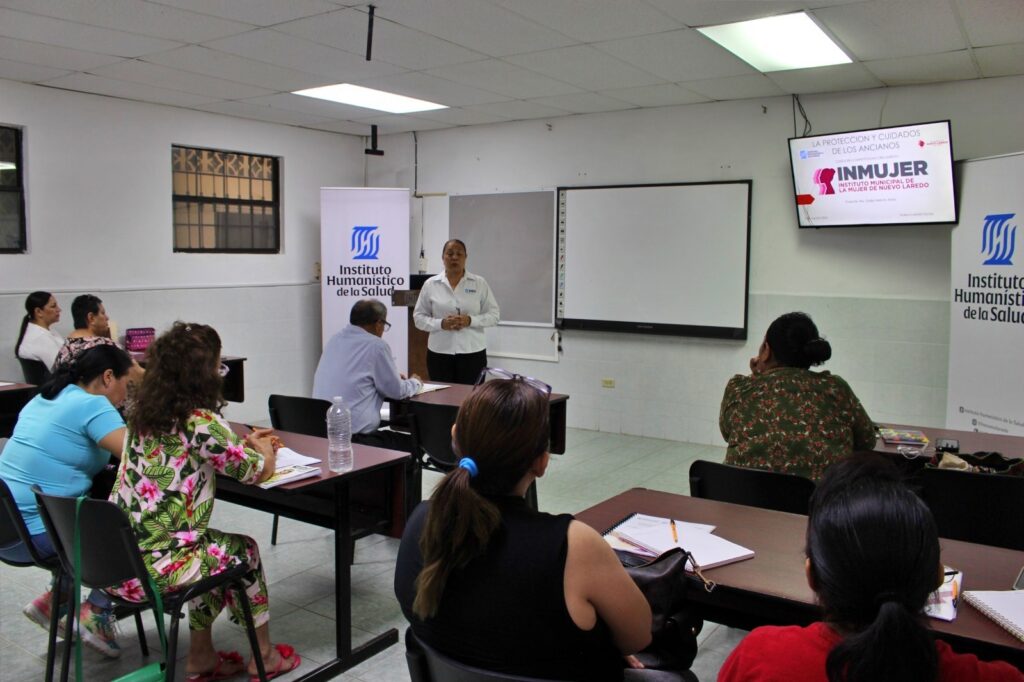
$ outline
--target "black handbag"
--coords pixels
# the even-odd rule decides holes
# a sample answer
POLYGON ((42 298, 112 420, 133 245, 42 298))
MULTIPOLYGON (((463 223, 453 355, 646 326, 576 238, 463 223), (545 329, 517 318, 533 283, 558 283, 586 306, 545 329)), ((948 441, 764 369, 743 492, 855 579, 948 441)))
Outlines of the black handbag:
MULTIPOLYGON (((651 606, 652 614, 652 643, 635 656, 648 668, 663 670, 684 671, 689 669, 697 655, 697 635, 702 631, 703 621, 698 605, 688 600, 687 594, 691 584, 686 575, 686 562, 693 557, 683 549, 675 548, 646 563, 635 565, 635 555, 617 551, 627 572, 638 586, 651 606)), ((714 588, 714 583, 708 581, 701 576, 698 568, 695 573, 704 583, 704 588, 709 591, 714 588)))

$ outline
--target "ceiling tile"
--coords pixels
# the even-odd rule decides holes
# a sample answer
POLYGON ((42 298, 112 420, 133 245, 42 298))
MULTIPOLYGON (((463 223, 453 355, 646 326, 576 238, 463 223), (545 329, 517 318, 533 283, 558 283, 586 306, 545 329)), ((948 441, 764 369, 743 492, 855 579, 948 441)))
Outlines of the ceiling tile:
POLYGON ((47 66, 26 63, 0 58, 0 78, 30 83, 35 83, 52 79, 67 75, 69 71, 47 66))
POLYGON ((498 59, 489 59, 429 70, 427 73, 466 85, 497 93, 512 98, 521 99, 571 93, 581 91, 577 87, 498 59))
POLYGON ((330 83, 352 82, 358 79, 399 72, 402 68, 379 61, 365 61, 365 57, 308 41, 270 29, 260 29, 255 31, 205 43, 206 47, 267 63, 304 72, 325 76, 330 83))
POLYGON ((787 93, 803 94, 865 89, 879 87, 884 85, 859 63, 823 67, 771 72, 765 75, 787 93))
POLYGON ((641 107, 655 107, 688 104, 708 101, 708 98, 674 84, 662 84, 629 88, 608 90, 601 93, 615 98, 626 101, 641 107))
POLYGON ((488 104, 474 105, 466 108, 472 111, 478 111, 486 114, 490 114, 514 120, 520 120, 540 118, 553 118, 569 115, 568 111, 532 102, 514 100, 512 101, 488 104))
POLYGON ((664 79, 625 63, 606 53, 589 46, 575 46, 508 57, 507 61, 572 84, 587 90, 595 91, 661 83, 664 79))
POLYGON ((747 75, 686 82, 681 85, 686 88, 714 100, 729 100, 778 96, 788 94, 762 74, 747 75))
MULTIPOLYGON (((487 55, 464 48, 442 39, 416 30, 410 29, 385 19, 377 18, 374 23, 372 58, 414 70, 424 70, 435 67, 482 59, 487 55)), ((349 9, 278 25, 274 29, 308 40, 365 56, 368 16, 365 11, 349 9)))
POLYGON ((484 124, 501 122, 509 120, 500 116, 459 108, 449 108, 441 110, 417 112, 414 117, 459 126, 484 124))
POLYGON ((206 95, 216 99, 239 99, 270 94, 274 91, 263 88, 198 74, 181 71, 171 68, 136 60, 127 60, 91 70, 94 75, 143 84, 159 83, 161 87, 201 95, 206 95))
POLYGON ((0 58, 6 59, 71 71, 86 71, 90 69, 120 61, 119 57, 58 47, 56 46, 4 37, 0 37, 0 58))
POLYGON ((288 21, 331 11, 338 8, 338 4, 319 0, 245 0, 149 0, 158 4, 176 7, 213 16, 240 21, 255 25, 266 27, 288 21))
POLYGON ((82 92, 166 105, 192 107, 212 101, 215 98, 166 89, 145 84, 133 83, 96 76, 84 73, 77 73, 43 82, 43 85, 82 92))
POLYGON ((1024 44, 1019 43, 1011 45, 986 47, 975 49, 974 54, 979 63, 983 77, 992 77, 1018 75, 1024 74, 1024 44))
POLYGON ((291 125, 303 125, 324 123, 328 120, 324 117, 312 116, 307 114, 279 109, 264 105, 257 105, 239 101, 221 101, 194 107, 204 111, 275 123, 291 125))
POLYGON ((693 27, 736 22, 793 12, 802 9, 805 3, 798 0, 730 0, 726 2, 719 0, 644 0, 649 4, 657 8, 686 26, 693 27))
POLYGON ((505 96, 453 82, 423 73, 406 72, 405 73, 357 81, 357 84, 434 102, 448 106, 458 106, 503 101, 509 99, 505 96))
POLYGON ((288 93, 281 93, 273 95, 245 99, 244 101, 252 104, 269 106, 279 109, 294 111, 326 119, 355 119, 362 118, 376 114, 374 110, 288 93))
POLYGON ((626 62, 669 81, 677 82, 758 73, 751 66, 691 28, 675 31, 596 44, 595 48, 613 55, 626 62))
POLYGON ((958 51, 967 47, 955 14, 947 3, 934 0, 871 0, 866 2, 842 5, 815 10, 814 15, 851 51, 852 55, 863 61, 924 54, 958 51))
POLYGON ((251 29, 253 25, 195 13, 139 0, 3 0, 4 6, 29 12, 88 25, 185 42, 199 42, 234 34, 251 29))
POLYGON ((977 0, 956 0, 956 4, 972 45, 976 47, 1015 43, 1020 43, 1024 34, 1024 3, 1019 0, 985 0, 981 3, 977 0))
POLYGON ((667 14, 647 4, 640 2, 624 2, 618 0, 498 0, 496 4, 540 24, 583 42, 594 42, 659 32, 681 27, 679 23, 670 18, 667 14))
POLYGON ((178 49, 145 56, 144 61, 194 73, 203 74, 241 83, 245 83, 283 92, 288 92, 328 84, 325 76, 307 73, 280 67, 196 45, 189 45, 178 49))
POLYGON ((504 56, 566 46, 577 42, 571 38, 507 10, 478 0, 376 0, 378 16, 491 56, 504 56))
POLYGON ((980 74, 968 51, 964 50, 956 52, 864 62, 864 66, 884 83, 890 86, 971 79, 978 78, 980 74))
MULTIPOLYGON (((379 116, 363 119, 358 122, 368 125, 378 125, 378 135, 394 134, 407 132, 448 128, 451 124, 422 119, 407 115, 387 114, 379 116)), ((377 146, 387 152, 386 141, 383 145, 377 146)))
POLYGON ((636 105, 605 95, 596 93, 572 93, 570 94, 558 95, 532 99, 530 101, 576 113, 593 113, 624 110, 636 108, 636 105))
POLYGON ((360 123, 349 121, 329 121, 331 122, 309 124, 303 126, 310 128, 323 131, 341 133, 365 137, 371 135, 371 130, 369 124, 360 123))
POLYGON ((126 57, 135 57, 151 52, 171 49, 181 45, 177 42, 76 23, 39 15, 0 8, 0 35, 67 48, 126 57))

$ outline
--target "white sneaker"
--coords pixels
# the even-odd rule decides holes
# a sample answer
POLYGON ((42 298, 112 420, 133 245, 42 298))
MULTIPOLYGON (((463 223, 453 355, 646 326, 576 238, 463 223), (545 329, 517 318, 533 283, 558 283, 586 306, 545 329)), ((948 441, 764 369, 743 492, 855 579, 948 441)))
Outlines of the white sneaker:
POLYGON ((116 619, 112 610, 108 611, 102 611, 87 603, 82 605, 80 612, 80 631, 83 643, 103 655, 110 658, 118 658, 121 654, 121 648, 117 641, 116 619))

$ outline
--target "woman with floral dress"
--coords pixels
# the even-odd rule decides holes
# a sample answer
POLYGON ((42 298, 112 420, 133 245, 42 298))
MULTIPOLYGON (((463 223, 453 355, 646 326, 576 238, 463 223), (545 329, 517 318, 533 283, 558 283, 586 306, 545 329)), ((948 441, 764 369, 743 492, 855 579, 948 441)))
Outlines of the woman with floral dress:
MULTIPOLYGON (((214 329, 205 325, 178 322, 147 349, 147 372, 129 416, 126 446, 111 499, 128 512, 150 574, 162 592, 173 591, 245 560, 251 570, 243 579, 252 610, 262 656, 269 678, 298 667, 300 658, 289 645, 272 645, 269 637, 267 588, 257 545, 251 537, 214 530, 208 526, 213 511, 217 473, 247 484, 261 483, 272 475, 276 461, 268 430, 258 430, 241 440, 219 413, 224 404, 221 394, 220 338, 214 329)), ((189 682, 204 682, 232 677, 243 672, 241 655, 218 653, 212 644, 212 624, 225 605, 237 624, 243 617, 229 590, 223 586, 189 603, 190 648, 186 668, 189 682)), ((128 600, 141 601, 145 598, 138 580, 132 580, 111 591, 128 600)), ((255 662, 249 661, 248 672, 255 675, 255 662)))

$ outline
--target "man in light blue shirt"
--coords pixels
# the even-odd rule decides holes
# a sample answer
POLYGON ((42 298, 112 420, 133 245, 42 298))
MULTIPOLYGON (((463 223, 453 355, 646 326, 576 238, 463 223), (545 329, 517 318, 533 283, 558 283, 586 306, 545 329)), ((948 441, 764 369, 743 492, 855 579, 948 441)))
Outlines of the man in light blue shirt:
POLYGON ((363 299, 354 304, 350 313, 350 325, 332 337, 323 352, 314 377, 313 397, 330 401, 335 396, 341 395, 351 412, 353 436, 355 442, 395 449, 409 449, 408 437, 394 432, 377 430, 380 424, 380 410, 385 399, 399 400, 415 395, 422 387, 422 382, 415 374, 407 380, 399 374, 389 347, 381 336, 390 326, 386 319, 387 307, 376 299, 363 299))

